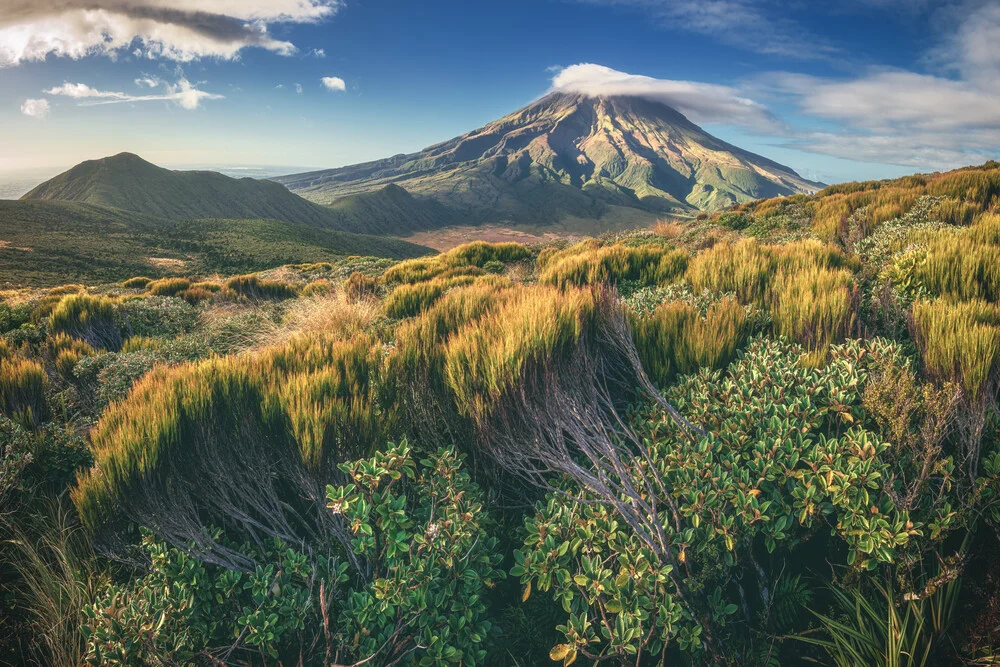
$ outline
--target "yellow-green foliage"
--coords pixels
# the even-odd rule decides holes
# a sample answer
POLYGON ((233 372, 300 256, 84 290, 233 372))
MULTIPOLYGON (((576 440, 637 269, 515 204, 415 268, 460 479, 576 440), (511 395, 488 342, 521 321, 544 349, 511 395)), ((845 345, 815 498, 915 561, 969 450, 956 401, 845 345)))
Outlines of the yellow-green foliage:
POLYGON ((191 287, 191 281, 185 278, 165 278, 149 282, 146 287, 147 290, 150 294, 158 296, 174 296, 183 291, 191 287))
POLYGON ((598 293, 591 289, 560 290, 556 288, 537 286, 511 290, 496 308, 487 312, 472 325, 461 328, 447 343, 445 353, 445 376, 461 412, 478 420, 489 415, 495 402, 519 385, 527 365, 555 358, 575 344, 585 335, 594 335, 597 310, 598 293))
POLYGON ((176 294, 176 296, 193 305, 194 305, 212 298, 215 292, 202 288, 193 286, 176 294))
POLYGON ((299 337, 253 356, 221 357, 169 368, 157 366, 135 385, 127 398, 108 407, 90 437, 96 467, 80 476, 72 495, 84 523, 93 529, 109 521, 135 485, 145 482, 169 461, 179 461, 208 452, 215 457, 239 456, 231 450, 253 446, 281 454, 281 446, 297 448, 303 465, 311 471, 324 462, 337 463, 345 455, 354 456, 385 440, 395 425, 393 416, 378 405, 382 347, 370 337, 363 336, 344 342, 321 337, 299 337))
POLYGON ((225 289, 248 299, 283 299, 295 297, 297 293, 294 287, 279 281, 261 279, 258 274, 249 274, 232 277, 225 282, 225 289))
POLYGON ((4 338, 0 338, 0 361, 6 360, 13 356, 14 352, 7 340, 4 338))
POLYGON ((741 302, 763 304, 777 273, 790 273, 812 268, 837 268, 847 264, 846 258, 834 247, 811 239, 783 245, 763 245, 752 239, 745 239, 733 244, 718 244, 694 257, 689 264, 686 277, 696 292, 735 293, 741 302))
POLYGON ((389 317, 401 319, 414 316, 427 309, 442 295, 450 289, 467 285, 472 283, 477 279, 471 276, 458 276, 449 278, 438 277, 428 281, 409 284, 405 283, 401 284, 394 289, 385 300, 386 313, 389 317))
POLYGON ((330 294, 333 292, 334 288, 333 284, 327 279, 319 279, 306 284, 303 288, 301 293, 303 297, 321 296, 330 294))
POLYGON ((634 342, 644 368, 653 382, 661 386, 668 384, 679 375, 692 373, 703 367, 717 369, 727 366, 745 341, 750 331, 746 308, 733 298, 724 298, 711 305, 704 316, 692 305, 680 301, 662 303, 648 316, 630 315, 634 342))
POLYGON ((143 350, 156 350, 162 347, 162 342, 160 339, 143 336, 133 336, 125 341, 121 350, 123 354, 131 353, 143 350))
POLYGON ((1000 306, 980 300, 961 302, 939 299, 917 301, 913 306, 913 320, 925 367, 935 379, 958 383, 972 399, 976 400, 995 378, 1000 360, 1000 306))
POLYGON ((774 333, 802 344, 813 352, 824 353, 829 344, 840 342, 847 337, 855 320, 856 293, 854 277, 849 270, 813 267, 779 274, 774 285, 771 310, 774 333))
POLYGON ((130 289, 145 289, 153 279, 145 276, 137 276, 126 280, 122 283, 122 287, 130 289))
POLYGON ((673 281, 684 272, 688 265, 688 252, 657 245, 631 247, 618 244, 596 248, 592 243, 584 243, 582 248, 576 246, 561 252, 547 255, 541 260, 539 282, 560 287, 592 285, 602 283, 616 283, 620 281, 636 281, 646 285, 664 285, 673 281))
POLYGON ((78 284, 67 284, 61 286, 55 287, 48 290, 47 295, 52 296, 62 296, 79 293, 88 291, 84 285, 78 284))
POLYGON ((352 302, 375 296, 378 294, 379 280, 357 271, 355 271, 345 280, 344 285, 345 293, 348 300, 352 302))
POLYGON ((191 284, 190 289, 198 289, 213 293, 221 292, 222 288, 222 284, 212 281, 199 281, 191 284))
POLYGON ((532 251, 525 246, 515 243, 489 243, 478 241, 457 247, 445 253, 433 257, 404 261, 390 268, 382 275, 385 283, 412 283, 424 281, 439 276, 447 271, 464 267, 473 267, 481 269, 487 262, 496 261, 505 263, 524 260, 532 257, 532 251))
POLYGON ((304 463, 310 469, 317 470, 325 464, 324 458, 336 454, 339 460, 366 455, 375 443, 381 443, 385 436, 393 431, 393 412, 380 409, 375 390, 380 372, 381 351, 374 340, 363 335, 352 340, 337 343, 332 352, 332 363, 318 370, 293 376, 283 388, 281 399, 304 463))
POLYGON ((122 336, 117 317, 118 309, 117 303, 111 299, 101 296, 90 296, 86 294, 72 294, 62 298, 49 317, 49 327, 52 332, 63 333, 85 341, 94 347, 117 351, 122 347, 122 336))
POLYGON ((85 341, 72 337, 65 333, 57 333, 46 342, 47 354, 52 361, 57 372, 64 378, 68 380, 73 379, 73 370, 78 362, 86 356, 92 356, 97 353, 92 346, 85 341))
POLYGON ((16 356, 0 360, 0 412, 28 428, 33 428, 49 417, 45 395, 45 391, 48 380, 43 367, 37 362, 16 356))
POLYGON ((993 301, 1000 299, 1000 215, 988 214, 980 217, 972 226, 951 234, 937 233, 914 241, 924 241, 925 247, 915 258, 915 263, 911 269, 912 279, 932 295, 950 295, 959 299, 982 299, 993 301))

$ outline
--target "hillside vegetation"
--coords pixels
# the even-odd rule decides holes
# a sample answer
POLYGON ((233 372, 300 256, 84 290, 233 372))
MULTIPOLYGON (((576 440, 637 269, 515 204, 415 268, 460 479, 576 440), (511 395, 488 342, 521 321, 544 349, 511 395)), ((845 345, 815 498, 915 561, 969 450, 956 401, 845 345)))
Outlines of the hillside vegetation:
POLYGON ((348 258, 208 279, 191 275, 23 291, 0 307, 0 497, 5 504, 2 572, 7 662, 26 656, 43 664, 660 665, 987 665, 1000 660, 1000 445, 997 403, 1000 371, 1000 164, 947 173, 829 188, 812 197, 765 200, 695 220, 566 244, 470 243, 441 254, 398 261, 348 258))
POLYGON ((183 273, 229 273, 262 270, 293 262, 317 262, 350 255, 407 258, 434 252, 421 246, 389 238, 352 234, 273 220, 232 220, 210 219, 176 221, 100 206, 63 202, 0 201, 0 289, 27 286, 53 286, 69 282, 95 283, 120 280, 137 275, 161 276, 183 273))

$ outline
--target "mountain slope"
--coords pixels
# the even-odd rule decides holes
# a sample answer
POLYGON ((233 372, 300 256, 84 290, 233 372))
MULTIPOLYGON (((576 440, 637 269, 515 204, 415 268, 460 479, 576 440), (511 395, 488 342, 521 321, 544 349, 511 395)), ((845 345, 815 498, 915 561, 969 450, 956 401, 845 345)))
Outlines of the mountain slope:
POLYGON ((290 263, 326 261, 343 255, 367 255, 399 259, 415 257, 434 252, 427 248, 395 239, 355 234, 274 220, 242 220, 220 219, 173 220, 97 205, 58 201, 0 201, 0 287, 15 285, 52 285, 77 281, 101 282, 119 280, 135 275, 200 274, 216 272, 231 273, 260 270, 290 263))
POLYGON ((114 156, 84 162, 38 186, 23 196, 22 200, 47 200, 70 201, 112 207, 170 219, 215 218, 273 219, 322 227, 339 227, 338 219, 326 209, 298 197, 276 183, 248 178, 236 179, 211 171, 174 171, 156 166, 131 153, 121 153, 114 156))
POLYGON ((566 216, 599 218, 615 205, 656 212, 693 213, 702 210, 716 210, 753 199, 816 191, 820 185, 799 177, 793 170, 715 138, 666 105, 636 97, 599 97, 554 93, 527 107, 472 132, 415 153, 342 168, 287 176, 274 179, 315 202, 330 204, 343 197, 395 184, 418 196, 429 196, 452 208, 469 212, 480 221, 554 222, 566 216))

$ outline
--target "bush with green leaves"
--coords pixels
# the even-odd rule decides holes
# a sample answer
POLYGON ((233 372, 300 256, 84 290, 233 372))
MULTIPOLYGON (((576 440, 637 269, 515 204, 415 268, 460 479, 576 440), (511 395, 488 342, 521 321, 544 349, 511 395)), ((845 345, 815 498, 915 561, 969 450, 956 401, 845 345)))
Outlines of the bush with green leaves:
POLYGON ((131 336, 154 337, 175 337, 190 331, 196 324, 198 316, 197 310, 191 305, 180 298, 167 296, 150 296, 145 298, 126 300, 121 306, 121 316, 124 330, 131 336))
MULTIPOLYGON (((866 428, 861 389, 874 356, 873 347, 856 342, 834 347, 826 367, 813 370, 800 363, 804 351, 796 346, 758 338, 724 374, 705 370, 683 379, 667 393, 668 400, 706 433, 693 438, 657 407, 636 412, 632 424, 647 449, 648 464, 627 473, 635 478, 631 488, 647 490, 634 501, 656 514, 637 526, 583 489, 567 483, 546 497, 528 519, 514 572, 529 591, 549 593, 565 608, 564 642, 553 648, 553 656, 636 660, 639 655, 659 656, 668 644, 693 653, 695 660, 741 662, 755 622, 768 610, 772 581, 780 577, 780 563, 798 550, 812 550, 861 573, 929 548, 963 523, 953 489, 947 484, 907 509, 897 506, 896 452, 876 433, 866 428)), ((950 464, 943 454, 931 466, 950 464)), ((607 483, 625 489, 612 475, 607 483)))

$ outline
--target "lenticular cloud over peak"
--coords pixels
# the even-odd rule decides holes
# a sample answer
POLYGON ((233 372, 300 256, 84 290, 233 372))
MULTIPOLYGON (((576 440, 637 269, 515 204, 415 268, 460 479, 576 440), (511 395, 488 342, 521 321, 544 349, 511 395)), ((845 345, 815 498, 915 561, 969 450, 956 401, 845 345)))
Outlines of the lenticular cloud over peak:
POLYGON ((598 96, 627 95, 641 97, 666 104, 679 111, 696 123, 729 123, 757 127, 772 127, 776 122, 764 106, 740 94, 738 90, 727 86, 698 82, 661 79, 618 71, 608 67, 591 63, 582 63, 559 69, 552 80, 553 91, 598 96))

